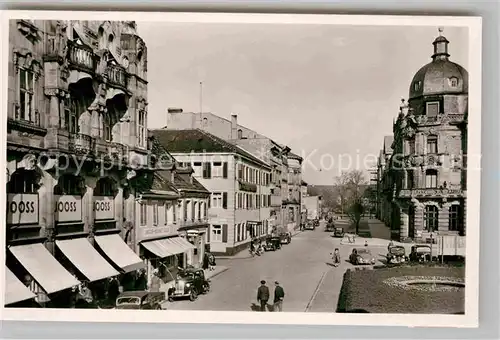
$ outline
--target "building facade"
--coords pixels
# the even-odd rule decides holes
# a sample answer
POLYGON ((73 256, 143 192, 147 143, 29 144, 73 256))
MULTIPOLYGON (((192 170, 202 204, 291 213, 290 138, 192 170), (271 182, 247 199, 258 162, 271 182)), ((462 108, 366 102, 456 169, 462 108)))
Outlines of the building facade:
POLYGON ((206 242, 211 252, 217 254, 233 254, 247 246, 251 239, 266 236, 270 230, 269 226, 270 214, 270 186, 271 170, 270 165, 257 158, 243 149, 218 137, 201 130, 162 130, 153 130, 153 133, 163 146, 168 149, 177 162, 184 166, 189 165, 194 169, 194 178, 200 182, 211 194, 208 209, 208 217, 210 225, 210 230, 206 236, 206 242))
POLYGON ((282 203, 287 214, 288 221, 287 222, 287 228, 289 232, 291 232, 300 228, 301 218, 301 201, 302 197, 301 193, 302 173, 302 157, 298 156, 290 151, 287 155, 287 189, 286 197, 282 203))
POLYGON ((397 230, 394 237, 401 240, 412 239, 430 241, 437 235, 465 235, 466 225, 466 175, 468 92, 468 73, 463 67, 449 60, 448 46, 449 42, 441 33, 433 42, 434 50, 431 62, 420 69, 415 75, 410 85, 408 102, 403 102, 393 128, 394 134, 393 151, 388 169, 384 174, 383 186, 387 188, 383 199, 390 203, 390 218, 392 229, 397 230))
POLYGON ((125 213, 126 202, 133 202, 135 189, 132 183, 134 177, 149 173, 146 136, 142 133, 147 121, 147 50, 143 41, 137 34, 134 22, 126 22, 11 20, 9 26, 8 104, 7 128, 7 268, 35 294, 37 303, 48 306, 61 306, 71 304, 72 289, 82 284, 94 291, 95 300, 102 299, 108 282, 118 278, 123 286, 130 284, 135 272, 144 265, 123 240, 126 233, 124 226, 131 217, 125 213))

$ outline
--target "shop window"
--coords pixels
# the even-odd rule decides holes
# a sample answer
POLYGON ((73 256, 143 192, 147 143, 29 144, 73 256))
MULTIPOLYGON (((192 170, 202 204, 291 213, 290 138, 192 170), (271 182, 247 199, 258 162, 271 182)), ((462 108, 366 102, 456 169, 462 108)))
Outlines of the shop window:
POLYGON ((7 193, 21 193, 32 194, 37 193, 39 188, 38 181, 38 176, 34 170, 17 169, 11 176, 10 180, 7 184, 7 193))
POLYGON ((94 190, 94 196, 115 196, 115 185, 112 179, 108 178, 102 178, 97 181, 96 186, 94 190))
POLYGON ((425 207, 424 215, 424 219, 425 227, 427 231, 432 232, 437 231, 438 227, 438 208, 433 205, 429 205, 425 207))
POLYGON ((35 113, 34 101, 35 91, 35 81, 34 72, 31 70, 23 68, 20 68, 18 73, 19 75, 19 112, 20 114, 18 118, 35 124, 39 123, 37 115, 35 113))
POLYGON ((210 205, 214 208, 222 208, 222 193, 212 193, 212 205, 210 205))
POLYGON ((143 202, 143 203, 140 204, 140 225, 143 226, 147 226, 147 204, 143 202))
POLYGON ((450 231, 460 231, 462 226, 462 213, 461 206, 457 204, 450 206, 449 211, 449 223, 448 227, 450 231))
POLYGON ((67 174, 60 176, 57 184, 54 189, 54 195, 66 195, 83 196, 84 190, 83 180, 78 176, 67 174))
POLYGON ((215 242, 222 242, 222 226, 220 225, 212 225, 212 241, 215 242))
POLYGON ((428 169, 425 174, 426 182, 426 188, 437 188, 437 170, 433 169, 428 169))
POLYGON ((430 102, 426 103, 426 115, 430 117, 435 117, 438 115, 439 111, 439 102, 430 102))
POLYGON ((427 153, 430 154, 437 154, 438 152, 438 141, 437 136, 431 135, 427 137, 427 153))

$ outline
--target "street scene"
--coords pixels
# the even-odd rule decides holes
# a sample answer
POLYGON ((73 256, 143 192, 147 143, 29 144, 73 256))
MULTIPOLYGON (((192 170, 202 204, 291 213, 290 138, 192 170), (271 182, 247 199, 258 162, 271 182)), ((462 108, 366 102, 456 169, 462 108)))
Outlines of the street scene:
POLYGON ((305 25, 192 24, 167 22, 39 20, 11 19, 9 27, 6 218, 5 307, 274 312, 464 314, 467 219, 468 57, 467 28, 393 26, 305 25))

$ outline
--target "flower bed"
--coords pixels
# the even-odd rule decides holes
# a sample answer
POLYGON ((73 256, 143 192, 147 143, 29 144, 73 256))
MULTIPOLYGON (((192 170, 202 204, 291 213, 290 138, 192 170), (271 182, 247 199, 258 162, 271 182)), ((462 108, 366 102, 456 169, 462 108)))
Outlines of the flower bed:
POLYGON ((337 312, 389 313, 417 313, 440 314, 460 314, 464 312, 465 294, 464 284, 465 268, 425 266, 426 265, 378 269, 366 271, 346 271, 337 306, 337 312))

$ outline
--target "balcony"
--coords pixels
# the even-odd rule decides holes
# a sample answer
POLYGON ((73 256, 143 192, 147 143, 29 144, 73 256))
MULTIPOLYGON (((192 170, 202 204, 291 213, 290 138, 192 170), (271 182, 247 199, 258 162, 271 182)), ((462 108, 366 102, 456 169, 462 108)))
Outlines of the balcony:
POLYGON ((427 124, 432 125, 444 124, 448 123, 451 124, 455 124, 463 122, 465 118, 463 114, 441 114, 437 116, 433 116, 429 117, 425 115, 420 115, 416 116, 417 122, 418 124, 425 125, 427 124))
POLYGON ((95 141, 94 146, 94 152, 96 157, 109 157, 115 160, 121 160, 125 156, 127 151, 125 146, 119 143, 106 141, 101 139, 95 141))
POLYGON ((96 60, 96 56, 91 48, 87 46, 83 45, 79 45, 73 42, 68 41, 68 59, 71 67, 83 72, 94 73, 97 65, 96 60))
POLYGON ((82 134, 70 134, 69 138, 68 147, 69 150, 77 154, 88 154, 88 153, 93 151, 94 149, 94 145, 95 139, 90 136, 82 134))
POLYGON ((466 191, 461 189, 447 188, 426 188, 422 189, 403 189, 399 191, 398 197, 403 198, 430 198, 451 197, 455 197, 459 198, 461 197, 465 197, 466 191))
POLYGON ((108 65, 107 69, 106 70, 106 74, 108 78, 109 83, 118 87, 126 89, 127 88, 128 80, 128 75, 126 71, 123 67, 116 65, 108 65))
POLYGON ((183 230, 192 229, 203 226, 207 225, 209 222, 207 217, 199 219, 190 219, 182 220, 184 219, 179 220, 178 224, 178 230, 183 230))

